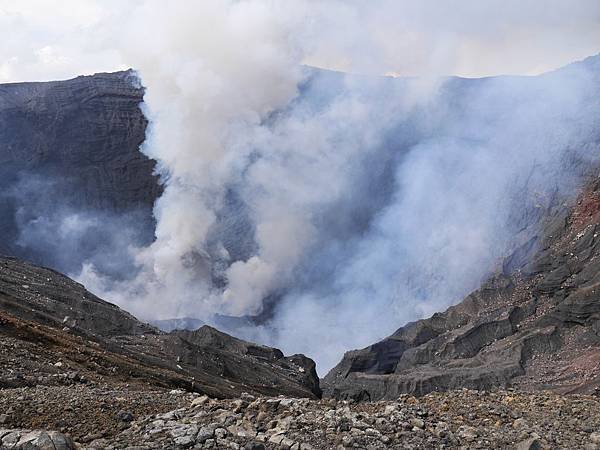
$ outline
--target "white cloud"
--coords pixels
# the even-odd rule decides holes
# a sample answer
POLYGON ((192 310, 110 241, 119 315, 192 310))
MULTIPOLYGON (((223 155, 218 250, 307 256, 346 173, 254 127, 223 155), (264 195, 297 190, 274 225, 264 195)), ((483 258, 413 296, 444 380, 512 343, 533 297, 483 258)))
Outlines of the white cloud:
MULTIPOLYGON (((304 63, 327 68, 365 73, 409 75, 454 74, 466 76, 482 76, 502 73, 533 74, 549 70, 600 51, 600 2, 593 0, 491 0, 487 1, 465 0, 446 2, 427 0, 325 1, 298 0, 286 2, 285 9, 303 20, 301 26, 295 27, 289 39, 304 49, 304 63)), ((161 37, 138 11, 153 7, 167 15, 181 14, 180 20, 197 7, 197 2, 181 0, 168 5, 141 0, 122 2, 114 0, 19 0, 0 0, 0 37, 3 43, 0 53, 0 81, 47 80, 129 67, 136 61, 122 49, 129 47, 125 37, 128 30, 136 29, 150 45, 160 45, 161 37), (53 59, 40 58, 39 53, 46 48, 53 48, 53 59)), ((253 18, 240 16, 237 27, 241 29, 253 18)), ((264 0, 265 8, 275 10, 277 2, 264 0)), ((211 40, 208 26, 205 39, 211 40)))

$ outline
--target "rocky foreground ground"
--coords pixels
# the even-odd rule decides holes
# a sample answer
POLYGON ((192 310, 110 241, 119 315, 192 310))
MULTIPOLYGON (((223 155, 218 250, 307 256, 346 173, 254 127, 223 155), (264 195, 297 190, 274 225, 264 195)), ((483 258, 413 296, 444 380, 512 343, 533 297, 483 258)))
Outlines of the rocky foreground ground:
POLYGON ((82 385, 8 389, 0 392, 0 407, 5 413, 0 415, 0 438, 3 449, 21 448, 66 449, 181 449, 190 448, 239 449, 327 449, 340 448, 385 449, 435 448, 600 449, 600 395, 563 395, 547 392, 526 393, 508 390, 492 392, 465 390, 429 394, 419 398, 403 394, 397 401, 354 403, 349 401, 296 399, 285 397, 256 397, 248 394, 233 400, 218 400, 181 391, 108 389, 82 385), (27 432, 36 428, 56 429, 61 432, 27 432))

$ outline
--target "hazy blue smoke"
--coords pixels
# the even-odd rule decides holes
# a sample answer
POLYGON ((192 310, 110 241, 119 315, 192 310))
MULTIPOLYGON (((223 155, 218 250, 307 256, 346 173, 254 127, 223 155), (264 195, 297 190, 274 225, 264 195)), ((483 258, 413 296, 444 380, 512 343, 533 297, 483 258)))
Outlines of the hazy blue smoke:
MULTIPOLYGON (((297 214, 305 219, 314 232, 297 263, 275 288, 283 294, 272 322, 265 329, 245 329, 247 336, 315 356, 323 369, 332 366, 344 350, 364 346, 390 333, 405 322, 434 313, 458 301, 482 281, 510 249, 528 237, 526 230, 550 204, 552 197, 574 194, 577 178, 585 166, 600 159, 597 94, 600 86, 600 57, 539 77, 504 77, 476 80, 450 78, 430 86, 426 97, 417 81, 383 79, 375 80, 332 74, 315 75, 293 105, 272 123, 264 143, 267 157, 258 156, 248 167, 238 190, 249 205, 264 202, 284 217, 297 214), (305 150, 309 146, 321 149, 317 154, 305 150), (285 197, 273 206, 269 203, 280 195, 285 197), (415 88, 419 102, 413 103, 415 88)), ((296 238, 288 234, 279 245, 296 238)))
MULTIPOLYGON (((96 292, 146 318, 192 317, 210 321, 219 315, 262 315, 262 326, 232 321, 233 332, 292 351, 302 351, 317 359, 322 373, 339 359, 344 350, 369 344, 410 320, 427 315, 458 301, 493 270, 499 258, 522 241, 551 198, 572 193, 581 167, 598 160, 599 57, 538 77, 504 77, 477 79, 439 78, 444 73, 538 73, 541 67, 551 67, 597 48, 599 3, 589 0, 572 3, 532 1, 457 2, 451 6, 429 1, 325 2, 224 1, 178 2, 167 5, 156 0, 140 0, 125 7, 90 15, 87 7, 77 11, 83 17, 97 17, 74 39, 63 40, 51 27, 41 35, 53 42, 27 54, 21 67, 10 57, 24 39, 6 39, 8 54, 0 68, 0 79, 11 78, 19 66, 29 78, 42 66, 62 74, 84 55, 88 69, 91 54, 136 68, 146 89, 144 109, 151 123, 142 151, 156 160, 166 190, 155 206, 155 240, 149 245, 123 233, 114 243, 114 258, 134 267, 128 280, 115 280, 100 251, 91 255, 78 277, 96 292), (306 63, 371 75, 350 75, 307 68, 306 63), (386 72, 427 75, 420 78, 384 78, 386 72)), ((39 223, 23 220, 22 239, 44 242, 44 230, 76 225, 75 237, 93 232, 97 219, 71 211, 39 223)), ((19 23, 22 12, 1 15, 0 23, 19 23)), ((85 3, 95 12, 99 4, 85 3)))
MULTIPOLYGON (((305 352, 317 360, 322 373, 339 359, 343 351, 372 343, 410 320, 432 314, 460 300, 497 267, 501 257, 529 237, 529 229, 556 197, 572 195, 584 167, 600 158, 598 128, 599 57, 542 76, 428 80, 369 77, 306 69, 297 97, 256 126, 230 136, 228 144, 242 155, 237 170, 225 185, 227 199, 218 207, 201 251, 186 261, 185 269, 197 274, 199 286, 209 286, 209 295, 226 298, 220 310, 235 315, 260 313, 266 300, 271 318, 259 326, 243 321, 230 321, 228 331, 291 351, 305 352)), ((157 315, 198 317, 226 327, 228 322, 210 317, 214 309, 202 307, 203 290, 191 290, 196 280, 185 279, 185 295, 174 296, 157 315)), ((127 292, 130 285, 121 285, 111 295, 127 292)), ((148 296, 141 296, 140 309, 148 304, 148 296)))

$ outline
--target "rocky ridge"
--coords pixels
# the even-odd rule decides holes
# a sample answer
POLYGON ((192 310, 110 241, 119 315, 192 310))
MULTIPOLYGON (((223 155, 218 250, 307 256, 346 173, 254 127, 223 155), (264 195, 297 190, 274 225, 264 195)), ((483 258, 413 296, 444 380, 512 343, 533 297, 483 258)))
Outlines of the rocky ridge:
POLYGON ((551 389, 563 393, 591 392, 600 385, 600 178, 595 170, 574 204, 555 209, 551 215, 543 218, 540 230, 503 261, 499 270, 480 288, 460 303, 427 319, 408 324, 386 339, 367 348, 347 353, 342 361, 322 380, 326 394, 335 397, 362 400, 392 399, 403 393, 424 394, 434 391, 465 387, 477 389, 488 389, 511 386, 528 390, 551 389))
POLYGON ((96 297, 79 284, 52 270, 39 267, 10 258, 0 258, 0 365, 4 368, 0 375, 0 388, 29 386, 70 384, 91 381, 103 383, 107 380, 138 382, 164 387, 178 387, 207 394, 218 398, 238 396, 242 392, 266 395, 281 394, 314 398, 321 395, 313 361, 301 355, 286 357, 278 350, 239 340, 207 326, 194 331, 176 331, 168 334, 141 322, 116 306, 96 297))

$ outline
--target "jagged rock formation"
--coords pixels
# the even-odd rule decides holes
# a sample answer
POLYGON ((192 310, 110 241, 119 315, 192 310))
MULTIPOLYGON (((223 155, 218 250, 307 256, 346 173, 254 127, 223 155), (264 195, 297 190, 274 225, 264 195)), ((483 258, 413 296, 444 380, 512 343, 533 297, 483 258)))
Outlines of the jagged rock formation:
POLYGON ((96 297, 79 284, 56 272, 10 258, 0 258, 0 365, 4 368, 0 374, 0 387, 33 386, 85 380, 101 380, 106 377, 124 380, 144 381, 153 385, 179 387, 208 394, 214 397, 233 397, 245 392, 265 395, 282 394, 314 398, 321 395, 313 361, 301 355, 286 357, 278 350, 239 340, 206 326, 194 331, 180 331, 165 333, 149 325, 142 323, 118 307, 96 297), (66 372, 60 369, 63 364, 80 368, 66 372))
POLYGON ((600 229, 600 179, 595 171, 588 185, 571 208, 559 208, 542 222, 541 230, 503 261, 501 270, 461 303, 431 317, 406 325, 384 340, 364 349, 347 353, 339 364, 324 379, 324 392, 332 397, 365 400, 392 399, 403 393, 425 394, 429 392, 464 387, 483 389, 512 386, 528 389, 552 389, 562 392, 589 392, 600 386, 600 229))

